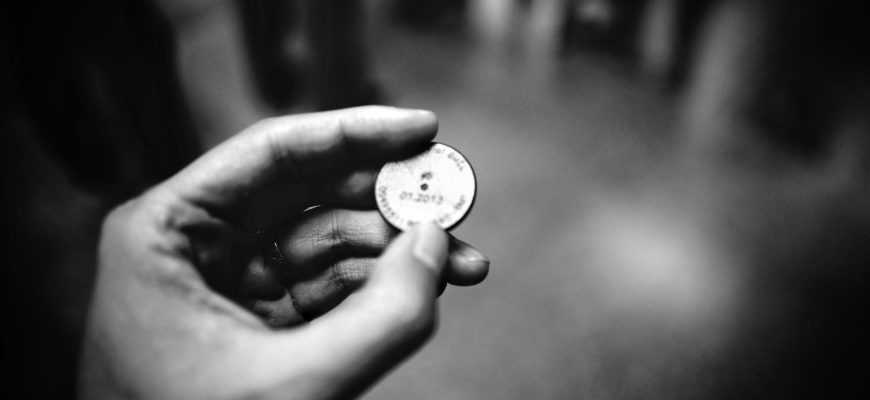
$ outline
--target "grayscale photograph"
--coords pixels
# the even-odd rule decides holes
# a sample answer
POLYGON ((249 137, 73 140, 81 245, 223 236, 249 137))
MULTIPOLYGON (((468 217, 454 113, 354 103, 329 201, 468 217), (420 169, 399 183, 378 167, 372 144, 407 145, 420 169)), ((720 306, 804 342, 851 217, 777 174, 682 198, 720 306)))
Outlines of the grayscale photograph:
POLYGON ((870 399, 870 41, 870 4, 865 2, 701 0, 35 0, 0 4, 0 119, 4 240, 3 397, 9 399, 583 400, 870 399))

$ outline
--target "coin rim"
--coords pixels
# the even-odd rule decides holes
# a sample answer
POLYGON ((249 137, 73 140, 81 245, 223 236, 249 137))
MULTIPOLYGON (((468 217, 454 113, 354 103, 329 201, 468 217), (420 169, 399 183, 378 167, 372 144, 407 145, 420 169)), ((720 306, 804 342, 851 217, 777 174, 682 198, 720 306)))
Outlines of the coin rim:
POLYGON ((390 163, 399 163, 429 151, 437 144, 442 145, 456 152, 462 156, 471 171, 474 184, 474 188, 471 201, 463 216, 451 225, 443 228, 446 231, 451 231, 462 223, 470 214, 476 202, 479 184, 475 170, 468 158, 462 152, 455 148, 442 142, 432 141, 426 150, 422 151, 403 160, 399 160, 386 163, 379 169, 375 182, 375 189, 373 192, 376 207, 382 218, 392 226, 400 231, 406 231, 405 228, 397 226, 384 215, 377 200, 377 192, 378 182, 384 167, 390 163))

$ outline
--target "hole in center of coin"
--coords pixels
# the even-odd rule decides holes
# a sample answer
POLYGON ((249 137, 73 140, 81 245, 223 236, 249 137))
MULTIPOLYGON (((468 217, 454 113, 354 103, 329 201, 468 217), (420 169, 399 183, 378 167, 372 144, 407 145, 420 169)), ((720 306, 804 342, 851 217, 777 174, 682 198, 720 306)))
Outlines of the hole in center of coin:
POLYGON ((422 185, 421 183, 420 189, 424 191, 426 191, 428 188, 429 187, 427 183, 423 183, 422 185))

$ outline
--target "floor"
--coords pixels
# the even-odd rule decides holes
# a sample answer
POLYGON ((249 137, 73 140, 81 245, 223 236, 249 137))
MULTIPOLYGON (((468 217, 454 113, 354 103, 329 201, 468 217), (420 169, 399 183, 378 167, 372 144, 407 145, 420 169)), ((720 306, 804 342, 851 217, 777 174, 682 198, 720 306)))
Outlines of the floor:
MULTIPOLYGON (((718 248, 712 247, 683 209, 693 201, 675 202, 663 187, 673 187, 674 167, 673 100, 641 79, 629 67, 597 54, 577 54, 559 58, 554 34, 556 2, 534 2, 530 9, 513 8, 510 2, 480 1, 472 2, 468 26, 449 33, 416 33, 383 23, 377 29, 374 52, 377 75, 397 105, 433 109, 440 117, 438 140, 459 148, 473 163, 481 189, 474 211, 454 234, 480 247, 493 258, 491 276, 477 288, 450 288, 443 297, 440 330, 432 342, 369 394, 368 399, 484 399, 573 398, 581 393, 594 398, 616 397, 654 384, 656 367, 675 364, 674 359, 654 355, 654 346, 675 346, 672 335, 699 333, 713 323, 695 315, 726 305, 727 291, 713 266, 695 268, 694 260, 726 261, 718 248), (677 319, 691 327, 663 324, 658 318, 677 319), (641 334, 614 335, 635 329, 647 330, 641 334)), ((694 347, 716 346, 715 337, 690 343, 694 347)), ((679 360, 692 356, 676 351, 679 360)))
MULTIPOLYGON (((489 278, 476 288, 449 288, 442 299, 440 328, 433 341, 366 395, 372 399, 434 399, 699 398, 716 392, 750 367, 734 357, 753 348, 753 331, 778 332, 764 315, 787 315, 787 307, 804 300, 785 278, 805 282, 802 258, 809 247, 821 254, 839 254, 839 248, 819 249, 806 245, 825 233, 832 220, 854 204, 840 190, 846 177, 835 167, 808 167, 737 152, 699 152, 677 127, 678 102, 628 66, 605 56, 578 52, 560 58, 556 39, 558 1, 513 2, 496 0, 471 0, 466 23, 441 33, 417 32, 395 26, 382 16, 372 18, 372 55, 378 80, 396 105, 432 109, 441 118, 438 139, 461 150, 476 170, 480 190, 474 211, 454 234, 484 250, 493 260, 489 278)), ((770 369, 763 355, 753 367, 770 369)))

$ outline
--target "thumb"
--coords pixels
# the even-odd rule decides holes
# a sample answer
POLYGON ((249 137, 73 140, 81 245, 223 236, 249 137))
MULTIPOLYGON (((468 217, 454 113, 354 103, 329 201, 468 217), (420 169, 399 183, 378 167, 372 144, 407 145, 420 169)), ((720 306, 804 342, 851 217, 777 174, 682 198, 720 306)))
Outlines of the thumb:
POLYGON ((292 346, 304 346, 316 353, 304 363, 327 375, 328 388, 319 388, 340 396, 353 395, 361 392, 394 366, 399 363, 423 344, 434 331, 436 319, 436 302, 439 284, 448 257, 448 235, 433 223, 423 223, 397 237, 380 258, 365 285, 331 312, 313 321, 293 335, 292 346))

